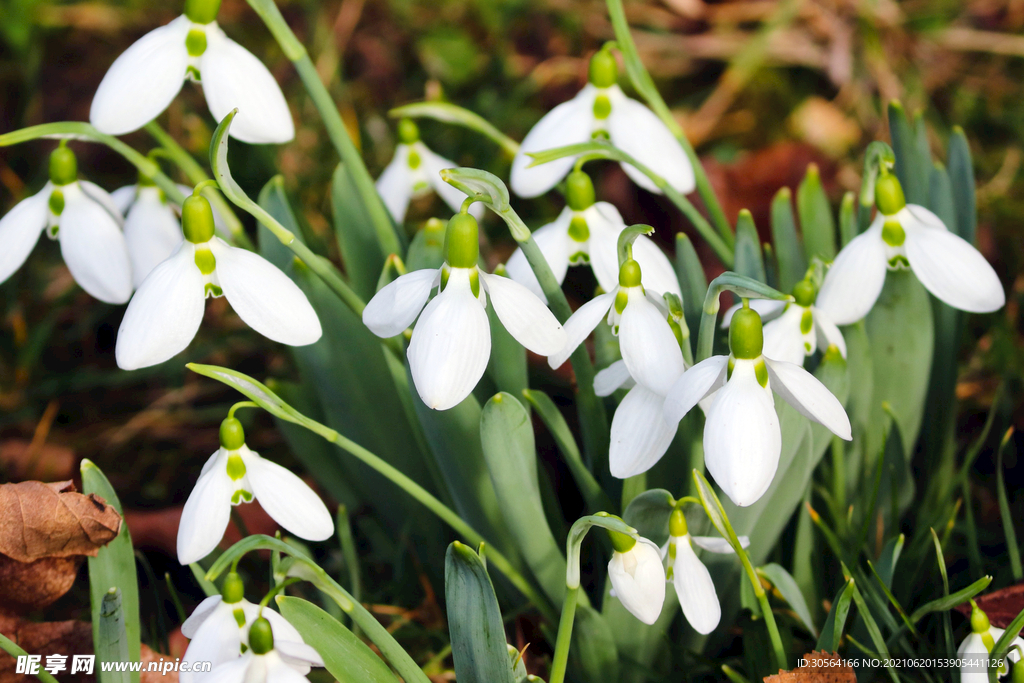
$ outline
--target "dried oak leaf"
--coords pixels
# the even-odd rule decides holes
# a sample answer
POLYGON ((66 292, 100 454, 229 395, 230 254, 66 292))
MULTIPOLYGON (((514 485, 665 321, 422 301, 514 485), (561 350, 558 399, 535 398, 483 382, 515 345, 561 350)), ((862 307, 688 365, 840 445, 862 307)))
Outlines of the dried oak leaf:
POLYGON ((65 557, 77 555, 95 556, 100 548, 118 535, 121 523, 121 516, 101 498, 94 494, 84 495, 76 492, 71 481, 51 483, 29 481, 15 484, 0 484, 0 553, 21 562, 31 562, 42 557, 65 557))
MULTIPOLYGON (((979 607, 986 613, 992 626, 1004 629, 1013 621, 1024 608, 1024 583, 1021 583, 998 590, 974 599, 979 607)), ((970 618, 971 608, 969 601, 958 606, 955 608, 966 617, 970 618)))
POLYGON ((856 676, 852 668, 847 664, 841 664, 841 659, 838 654, 814 651, 803 656, 804 664, 790 671, 780 670, 778 674, 764 677, 764 683, 857 683, 856 676))
POLYGON ((59 557, 48 557, 25 563, 0 555, 0 612, 25 613, 44 608, 54 602, 68 591, 75 581, 83 556, 59 557))

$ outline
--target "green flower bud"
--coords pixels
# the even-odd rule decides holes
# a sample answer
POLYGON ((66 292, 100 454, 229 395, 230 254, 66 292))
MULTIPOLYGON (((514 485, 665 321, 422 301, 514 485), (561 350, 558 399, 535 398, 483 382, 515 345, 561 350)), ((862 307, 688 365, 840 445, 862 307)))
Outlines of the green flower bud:
POLYGON ((191 195, 185 199, 182 208, 182 228, 185 238, 195 244, 200 244, 208 241, 214 236, 215 226, 212 210, 208 201, 200 195, 191 195))
POLYGON ((894 174, 884 173, 877 179, 875 187, 875 199, 877 208, 883 215, 888 216, 896 214, 906 206, 906 200, 900 182, 894 174))
POLYGON ((197 24, 207 24, 215 21, 220 8, 221 0, 186 0, 184 14, 193 22, 197 24))
POLYGON ((624 288, 640 286, 641 282, 641 270, 638 262, 632 259, 628 259, 620 266, 619 279, 619 285, 624 288))
POLYGON ((730 325, 729 343, 732 355, 737 359, 754 359, 760 356, 763 348, 763 334, 762 323, 759 313, 745 306, 733 315, 730 325))
POLYGON ((682 508, 676 506, 673 510, 670 516, 669 525, 670 536, 681 537, 687 535, 688 531, 687 523, 682 508))
POLYGON ((250 628, 248 636, 249 646, 255 655, 262 655, 268 653, 274 648, 274 639, 270 623, 266 618, 260 617, 254 621, 250 628))
POLYGON ((60 186, 69 184, 77 180, 77 160, 75 155, 70 149, 63 145, 61 145, 51 153, 49 160, 49 175, 51 182, 55 185, 60 186))
POLYGON ((817 293, 815 286, 809 279, 804 279, 797 283, 791 292, 796 300, 797 305, 804 307, 810 307, 815 301, 817 293))
POLYGON ((219 432, 221 446, 226 450, 233 451, 237 450, 245 444, 245 439, 243 427, 238 419, 233 417, 229 417, 222 421, 219 432))
POLYGON ((244 584, 238 573, 232 571, 227 574, 221 589, 222 598, 225 603, 232 604, 240 602, 244 597, 244 584))
POLYGON ((595 53, 591 59, 589 66, 589 82, 599 88, 607 88, 616 84, 618 73, 618 65, 614 56, 608 49, 601 49, 595 53))
POLYGON ((581 171, 572 171, 567 178, 567 184, 566 197, 568 206, 574 211, 582 211, 593 205, 595 200, 595 190, 592 182, 589 176, 585 173, 581 171))
POLYGON ((398 128, 398 134, 400 142, 407 145, 413 144, 420 139, 418 127, 411 119, 404 118, 399 121, 398 128))
POLYGON ((620 532, 610 530, 606 530, 609 536, 614 549, 616 552, 623 553, 630 551, 636 544, 636 539, 620 532))
POLYGON ((445 259, 449 266, 455 268, 471 268, 477 265, 479 254, 479 230, 477 221, 471 214, 459 212, 449 220, 445 236, 444 247, 445 259))
POLYGON ((990 622, 985 612, 981 610, 973 599, 970 601, 972 608, 970 618, 972 632, 981 634, 989 632, 990 627, 990 622))

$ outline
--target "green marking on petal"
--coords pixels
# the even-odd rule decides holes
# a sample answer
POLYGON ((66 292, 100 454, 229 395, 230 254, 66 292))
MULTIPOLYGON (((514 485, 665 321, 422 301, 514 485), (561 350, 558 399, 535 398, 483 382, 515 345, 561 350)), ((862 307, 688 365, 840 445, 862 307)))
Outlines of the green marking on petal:
POLYGON ((882 237, 884 242, 890 246, 894 247, 898 247, 904 244, 906 238, 906 234, 900 223, 894 220, 886 220, 882 229, 882 237))
POLYGON ((207 38, 204 31, 193 27, 189 32, 186 38, 185 43, 188 53, 192 57, 199 57, 203 55, 207 48, 207 38))
POLYGON ((201 82, 201 76, 200 72, 196 67, 189 65, 186 70, 186 77, 189 78, 195 82, 201 82))
POLYGON ((470 272, 469 278, 471 290, 475 298, 480 296, 480 282, 479 273, 478 269, 474 267, 470 272))
POLYGON ((238 489, 232 496, 231 500, 232 504, 236 505, 242 502, 248 503, 252 501, 253 497, 251 493, 243 489, 238 489))
POLYGON ((674 577, 674 568, 671 566, 669 566, 666 571, 666 579, 671 581, 674 577))
POLYGON ((589 253, 582 251, 578 251, 569 256, 569 262, 574 265, 579 264, 587 264, 590 262, 589 253))
POLYGON ((235 453, 229 456, 226 467, 227 475, 233 480, 237 481, 243 478, 246 473, 246 467, 241 457, 235 453))
POLYGON ((804 342, 805 355, 809 355, 811 352, 811 346, 809 342, 804 342))
POLYGON ((800 332, 805 335, 810 333, 813 327, 813 312, 808 308, 802 313, 800 323, 800 332))
POLYGON ((591 136, 592 140, 599 140, 610 141, 610 135, 607 131, 603 130, 597 130, 592 132, 591 136))
POLYGON ((209 275, 213 273, 216 267, 216 260, 212 252, 205 248, 195 249, 195 255, 194 260, 201 273, 205 275, 209 275))
POLYGON ((209 298, 210 296, 217 297, 221 297, 223 294, 223 290, 218 286, 211 283, 206 283, 204 289, 204 297, 209 298))
POLYGON ((244 627, 246 620, 244 612, 241 608, 236 608, 232 613, 235 620, 239 627, 244 627))
POLYGON ((610 114, 612 109, 612 105, 608 97, 602 94, 597 96, 594 101, 593 108, 593 114, 596 119, 601 120, 607 119, 610 114))
POLYGON ((628 303, 629 297, 628 292, 624 289, 619 289, 616 295, 614 305, 617 313, 622 314, 628 303))
POLYGON ((57 238, 59 233, 59 225, 51 225, 53 226, 48 226, 47 231, 47 235, 49 239, 53 240, 57 238))
POLYGON ((421 156, 415 150, 411 150, 407 157, 407 164, 410 169, 418 169, 422 162, 421 156))
POLYGON ((759 383, 763 387, 767 387, 768 383, 768 375, 766 366, 762 358, 755 365, 755 375, 759 383))
POLYGON ((731 355, 729 356, 727 367, 727 381, 731 379, 731 377, 735 368, 735 358, 731 355))
POLYGON ((439 291, 443 292, 447 285, 450 278, 450 270, 446 267, 442 269, 440 287, 439 291))
POLYGON ((51 212, 59 217, 65 208, 65 199, 62 191, 58 189, 54 189, 51 194, 49 200, 49 207, 51 212))
POLYGON ((582 216, 577 215, 572 218, 568 230, 568 234, 571 239, 578 243, 583 243, 588 241, 590 234, 586 219, 582 216))
POLYGON ((892 258, 888 261, 889 266, 894 269, 910 269, 910 264, 906 257, 901 255, 897 255, 892 258))

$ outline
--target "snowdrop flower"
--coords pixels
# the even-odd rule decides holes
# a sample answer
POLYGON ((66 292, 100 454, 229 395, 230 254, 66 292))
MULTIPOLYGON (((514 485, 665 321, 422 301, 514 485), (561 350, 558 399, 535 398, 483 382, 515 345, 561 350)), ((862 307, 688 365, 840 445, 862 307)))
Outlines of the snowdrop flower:
POLYGON ((297 476, 285 468, 261 457, 246 446, 242 424, 230 415, 222 423, 220 429, 221 446, 205 463, 195 487, 184 506, 177 536, 177 552, 179 561, 183 565, 198 561, 210 553, 221 540, 229 522, 231 507, 258 499, 266 513, 285 529, 303 539, 319 541, 332 536, 334 528, 331 515, 315 492, 297 476))
MULTIPOLYGON (((118 209, 124 216, 124 236, 132 266, 133 286, 137 289, 153 269, 173 254, 184 239, 176 208, 151 180, 140 175, 138 184, 126 186, 112 192, 111 196, 118 209)), ((182 188, 185 195, 192 193, 192 188, 182 188)))
POLYGON ((425 405, 436 410, 447 410, 466 398, 483 375, 490 355, 491 341, 489 323, 485 308, 489 299, 498 318, 514 338, 526 348, 541 355, 554 353, 565 345, 565 333, 555 317, 527 288, 507 278, 483 272, 477 266, 479 256, 478 223, 470 214, 459 212, 448 222, 444 243, 445 263, 438 270, 426 269, 407 273, 380 290, 369 302, 363 312, 362 321, 377 336, 387 338, 401 334, 419 317, 408 348, 409 365, 416 388, 425 405), (438 286, 439 294, 428 303, 432 290, 438 286))
POLYGON ((117 58, 102 80, 91 104, 90 121, 98 130, 111 135, 122 135, 136 130, 157 117, 172 102, 186 79, 201 83, 211 113, 218 122, 235 108, 240 109, 229 131, 232 137, 248 143, 284 143, 294 138, 294 126, 286 101, 275 79, 261 62, 247 50, 226 36, 215 21, 221 0, 186 0, 185 13, 170 23, 146 34, 117 58))
POLYGON ((240 318, 258 332, 275 341, 294 346, 311 344, 320 338, 322 331, 318 317, 299 287, 275 266, 253 252, 233 247, 214 235, 214 219, 208 200, 196 193, 185 200, 182 211, 182 226, 185 238, 174 253, 152 270, 131 300, 119 330, 115 351, 118 366, 129 371, 167 361, 186 348, 197 332, 203 317, 206 298, 225 296, 240 318))
POLYGON ((264 617, 255 620, 249 628, 247 651, 239 657, 215 667, 203 677, 225 683, 295 683, 308 672, 312 666, 322 667, 325 663, 315 649, 301 641, 285 640, 275 634, 279 628, 264 617))
MULTIPOLYGON (((606 291, 611 291, 617 285, 618 267, 617 245, 619 234, 627 227, 618 211, 611 203, 596 202, 593 184, 589 176, 581 171, 573 171, 567 178, 567 205, 557 219, 534 232, 533 237, 559 283, 563 282, 570 265, 590 264, 600 286, 606 291)), ((643 286, 658 294, 669 292, 681 297, 681 290, 673 268, 665 254, 646 236, 640 235, 633 244, 633 253, 643 272, 643 286)), ((505 265, 511 278, 528 287, 541 298, 545 298, 539 283, 522 250, 518 248, 505 265)))
POLYGON ((772 394, 773 390, 803 415, 822 424, 842 439, 851 440, 851 425, 843 407, 824 385, 798 365, 771 359, 763 355, 763 332, 760 316, 746 306, 733 316, 730 327, 730 356, 714 356, 696 364, 682 375, 667 394, 664 411, 666 421, 675 424, 704 397, 713 394, 703 434, 706 467, 719 485, 736 505, 744 507, 755 503, 770 486, 776 472, 781 451, 781 432, 772 394))
MULTIPOLYGON (((532 161, 528 154, 564 146, 586 142, 596 137, 603 137, 663 178, 680 193, 690 193, 695 187, 694 170, 680 144, 660 119, 646 106, 626 96, 617 85, 618 67, 614 56, 608 49, 601 49, 592 57, 589 67, 589 82, 573 99, 556 107, 543 117, 526 136, 513 160, 510 182, 513 191, 521 197, 533 197, 544 193, 556 185, 572 168, 576 157, 567 157, 529 168, 532 161)), ((654 193, 661 192, 647 176, 628 164, 622 164, 622 168, 635 183, 654 193)))
POLYGON ((21 201, 0 220, 0 282, 4 282, 25 262, 44 230, 51 240, 58 240, 65 263, 77 283, 94 298, 113 304, 125 303, 132 295, 132 272, 121 224, 121 216, 108 193, 97 185, 77 178, 77 161, 74 153, 63 144, 51 153, 49 161, 49 180, 41 191, 21 201))
POLYGON ((660 551, 654 543, 642 537, 634 538, 615 531, 608 530, 613 546, 613 555, 608 565, 608 575, 612 588, 612 595, 620 600, 623 606, 638 619, 648 625, 653 624, 659 617, 665 600, 666 584, 666 577, 660 551))
MULTIPOLYGON (((181 627, 182 634, 191 641, 182 658, 182 662, 211 662, 212 668, 236 659, 249 647, 248 641, 249 629, 260 615, 260 607, 244 599, 244 585, 237 572, 229 572, 225 578, 220 595, 210 596, 200 603, 181 627)), ((278 641, 289 641, 302 644, 303 640, 297 630, 278 613, 268 609, 263 611, 263 617, 270 622, 278 641)), ((179 674, 180 683, 192 683, 194 672, 181 670, 179 674)), ((304 674, 309 672, 309 665, 293 664, 293 668, 304 674)), ((202 678, 210 672, 195 677, 202 678)))
MULTIPOLYGON (((765 324, 763 329, 764 341, 763 355, 774 360, 787 362, 802 366, 806 357, 812 356, 821 344, 825 348, 836 346, 842 357, 846 357, 846 345, 843 335, 828 313, 815 304, 816 287, 808 277, 796 284, 793 289, 794 303, 771 300, 756 300, 749 303, 763 318, 776 318, 765 324)), ((738 304, 726 312, 722 326, 728 328, 732 315, 743 306, 738 304)))
MULTIPOLYGON (((403 223, 410 200, 424 195, 433 190, 445 201, 454 212, 459 212, 466 195, 441 179, 440 172, 445 169, 453 168, 458 165, 434 153, 420 141, 418 128, 414 122, 408 119, 401 119, 398 128, 400 142, 396 147, 394 157, 377 180, 376 187, 390 213, 397 223, 403 223)), ((484 208, 482 204, 474 204, 469 211, 478 219, 482 218, 484 208)))
POLYGON ((851 324, 866 316, 882 291, 887 270, 911 269, 925 288, 933 295, 951 307, 970 312, 983 313, 995 311, 1005 305, 1005 293, 993 268, 972 245, 950 231, 936 215, 924 207, 906 203, 900 183, 894 175, 883 173, 876 183, 876 201, 878 212, 871 226, 862 234, 852 240, 838 255, 825 277, 817 301, 817 308, 826 312, 837 326, 851 324))
MULTIPOLYGON (((988 683, 988 660, 996 643, 1005 631, 991 626, 987 615, 971 600, 972 609, 970 621, 972 631, 964 640, 958 649, 957 658, 968 660, 961 665, 961 683, 988 683)), ((1011 642, 1008 658, 1015 662, 1014 669, 1016 669, 1021 657, 1021 651, 1024 647, 1024 641, 1019 636, 1011 642)), ((997 678, 1008 673, 1008 667, 1004 660, 1003 666, 998 669, 997 678)))

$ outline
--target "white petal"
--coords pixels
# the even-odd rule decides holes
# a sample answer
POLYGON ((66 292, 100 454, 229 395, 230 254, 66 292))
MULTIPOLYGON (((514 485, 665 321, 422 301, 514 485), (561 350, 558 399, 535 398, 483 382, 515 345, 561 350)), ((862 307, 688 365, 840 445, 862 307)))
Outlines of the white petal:
MULTIPOLYGON (((561 284, 564 280, 569 264, 570 250, 574 248, 567 233, 573 214, 567 206, 554 221, 533 232, 533 238, 548 264, 556 280, 561 284)), ((542 300, 546 302, 546 298, 532 269, 521 248, 517 248, 505 265, 508 275, 514 280, 525 286, 542 300)))
POLYGON ((667 293, 672 293, 681 297, 681 289, 674 270, 667 256, 652 240, 645 236, 641 235, 635 241, 633 245, 633 256, 641 268, 642 283, 645 288, 659 295, 667 293))
POLYGON ((614 552, 608 567, 608 573, 615 595, 627 610, 643 623, 652 624, 659 618, 664 603, 666 579, 660 551, 655 545, 646 539, 640 538, 631 550, 626 553, 614 552))
POLYGON ((323 660, 317 650, 301 641, 290 640, 286 640, 279 642, 275 632, 275 648, 281 657, 286 663, 291 663, 287 660, 302 661, 320 667, 324 666, 323 660))
POLYGON ((237 487, 235 482, 228 476, 226 469, 227 457, 222 452, 217 463, 207 474, 200 477, 184 506, 177 534, 177 553, 179 562, 183 565, 199 561, 213 551, 223 536, 230 518, 231 498, 237 487))
POLYGON ((725 381, 728 362, 728 356, 712 356, 690 368, 678 378, 666 396, 664 411, 665 420, 674 425, 707 395, 718 390, 725 381))
POLYGON ((593 104, 597 89, 588 84, 572 99, 555 107, 534 126, 521 143, 520 148, 513 160, 510 176, 510 188, 518 195, 525 198, 538 196, 552 188, 569 172, 575 161, 575 157, 568 157, 530 168, 526 167, 534 161, 526 154, 589 141, 591 137, 593 121, 593 104))
POLYGON ((845 440, 852 440, 850 421, 840 401, 816 378, 798 365, 764 358, 770 380, 768 386, 806 417, 822 424, 839 437, 845 440))
POLYGON ((132 298, 119 329, 115 352, 117 363, 120 368, 130 370, 151 366, 168 360, 186 348, 194 337, 202 320, 205 307, 204 280, 194 261, 195 247, 191 242, 183 241, 177 252, 154 269, 132 298))
POLYGON ((621 316, 619 326, 619 341, 622 357, 631 375, 638 383, 663 396, 667 395, 675 381, 683 374, 684 368, 682 353, 678 342, 667 322, 658 309, 643 296, 635 296, 635 292, 631 292, 630 298, 621 316))
MULTIPOLYGON (((591 267, 601 288, 610 292, 618 286, 619 267, 617 245, 619 235, 626 226, 619 212, 612 204, 605 202, 598 202, 584 211, 583 215, 587 222, 589 234, 588 245, 591 267)), ((642 269, 642 279, 646 276, 642 269)))
POLYGON ((920 223, 916 226, 910 221, 903 221, 906 234, 905 249, 910 266, 923 285, 935 296, 952 307, 969 312, 985 313, 997 310, 1005 304, 1005 293, 996 273, 986 259, 971 244, 947 230, 932 226, 930 218, 939 219, 922 207, 908 204, 907 209, 920 223))
MULTIPOLYGON (((270 622, 275 642, 275 649, 280 650, 280 644, 285 642, 292 643, 304 643, 303 639, 299 632, 279 613, 269 609, 264 609, 261 615, 270 622)), ((251 606, 251 614, 247 606, 246 616, 249 624, 256 619, 260 613, 259 606, 251 603, 247 604, 251 606)), ((308 671, 308 662, 306 665, 308 671)))
POLYGON ((676 425, 666 423, 663 415, 664 398, 639 384, 629 391, 615 411, 611 426, 609 458, 610 471, 613 476, 622 479, 645 472, 655 465, 666 452, 676 432, 676 425))
POLYGON ((558 353, 549 355, 548 362, 551 369, 557 369, 570 357, 575 350, 607 315, 609 310, 613 303, 616 292, 612 291, 594 298, 575 311, 566 322, 563 328, 566 334, 566 346, 558 353))
POLYGON ((64 191, 65 207, 59 218, 59 238, 62 255, 72 275, 82 288, 95 298, 107 303, 118 304, 127 302, 132 294, 132 278, 130 260, 122 231, 114 217, 99 203, 81 191, 68 186, 64 191))
POLYGON ((618 360, 596 374, 594 380, 594 386, 595 394, 602 397, 611 395, 616 390, 628 384, 630 388, 635 385, 623 360, 618 360))
POLYGON ((425 404, 432 409, 445 410, 456 405, 466 398, 481 378, 488 362, 491 344, 489 324, 485 310, 470 289, 468 269, 453 268, 446 288, 426 306, 413 333, 408 352, 410 368, 418 393, 425 404))
POLYGON ((46 226, 48 211, 48 203, 52 188, 48 182, 42 191, 23 200, 17 204, 4 216, 0 219, 0 270, 0 282, 6 281, 25 261, 37 242, 42 231, 46 226))
POLYGON ((284 467, 265 459, 243 447, 242 455, 246 466, 246 474, 254 495, 266 512, 286 530, 304 539, 316 541, 324 540, 333 534, 334 528, 331 516, 323 502, 311 488, 296 475, 284 467))
POLYGON ((802 366, 806 356, 803 337, 800 327, 804 308, 793 304, 783 315, 763 326, 763 352, 764 357, 796 364, 802 366))
POLYGON ((102 132, 113 135, 122 135, 136 130, 157 117, 172 101, 182 86, 188 63, 188 53, 184 43, 192 22, 182 15, 166 26, 155 29, 138 40, 115 60, 99 85, 91 105, 90 123, 102 132))
POLYGON ((276 81, 261 61, 240 45, 229 38, 214 23, 206 26, 207 48, 201 58, 200 69, 203 90, 211 113, 220 122, 234 107, 239 110, 231 125, 230 135, 239 140, 251 143, 283 143, 294 139, 294 124, 285 99, 276 81))
POLYGON ((735 364, 732 377, 718 393, 708 413, 703 439, 707 470, 723 490, 737 506, 746 507, 757 501, 769 487, 776 473, 781 449, 781 436, 778 418, 772 401, 755 378, 753 361, 738 360, 735 364))
POLYGON ((837 325, 847 325, 859 321, 870 311, 881 292, 884 283, 887 267, 885 247, 881 234, 884 217, 879 215, 874 224, 866 231, 852 240, 841 250, 825 277, 816 302, 816 307, 826 312, 827 316, 837 325))
POLYGON ((321 337, 322 329, 317 315, 302 290, 287 276, 270 262, 253 252, 231 246, 215 236, 209 243, 216 260, 216 273, 225 297, 242 320, 259 333, 275 341, 294 346, 301 346, 313 343, 321 337))
POLYGON ((812 307, 812 312, 814 316, 814 321, 819 337, 819 343, 826 351, 828 346, 836 346, 844 359, 847 355, 847 349, 844 337, 839 329, 827 316, 823 311, 816 307, 812 307))
MULTIPOLYGON (((758 313, 761 317, 764 323, 780 315, 784 310, 789 302, 769 299, 749 299, 749 307, 758 313)), ((732 318, 736 311, 740 310, 743 307, 742 302, 732 306, 724 313, 721 325, 722 329, 728 329, 732 318)))
POLYGON ((100 204, 111 216, 119 226, 123 225, 124 217, 124 213, 119 207, 118 203, 111 194, 101 187, 87 180, 81 180, 77 183, 84 193, 92 199, 100 204))
MULTIPOLYGON (((718 554, 733 554, 735 551, 727 539, 720 537, 691 536, 691 541, 696 545, 706 551, 718 554)), ((745 548, 749 546, 749 537, 745 536, 738 536, 741 546, 745 548)))
POLYGON ((408 166, 409 145, 397 144, 394 156, 376 181, 376 188, 386 206, 396 223, 401 225, 404 221, 409 202, 412 195, 414 181, 408 166))
MULTIPOLYGON (((210 662, 213 668, 238 658, 242 642, 242 634, 232 613, 236 605, 228 605, 220 601, 222 596, 214 596, 218 601, 217 608, 212 615, 195 629, 194 633, 187 635, 191 640, 185 654, 182 659, 188 662, 210 662)), ((199 680, 205 679, 212 671, 205 674, 201 672, 193 677, 199 680)), ((185 634, 185 624, 181 630, 185 634)))
MULTIPOLYGON (((417 143, 415 147, 421 158, 421 162, 429 184, 454 212, 459 212, 463 203, 467 197, 465 193, 443 180, 440 175, 441 170, 459 167, 455 163, 434 153, 422 143, 417 143)), ((481 220, 486 209, 483 203, 476 202, 469 208, 469 213, 479 220, 481 220)))
POLYGON ((209 672, 203 675, 203 681, 214 681, 218 683, 260 683, 257 678, 251 675, 250 668, 256 664, 256 657, 250 649, 245 654, 216 666, 209 672))
POLYGON ((222 602, 223 598, 220 594, 207 597, 201 602, 181 626, 181 632, 187 638, 192 639, 199 628, 222 602))
POLYGON ((412 324, 428 300, 432 287, 440 276, 437 270, 424 269, 410 272, 394 280, 379 291, 367 304, 363 311, 362 318, 364 324, 376 335, 383 338, 393 337, 400 334, 412 324))
POLYGON ((697 557, 686 537, 676 540, 676 555, 673 565, 673 581, 682 610, 688 622, 699 634, 709 634, 718 626, 721 616, 721 609, 714 584, 707 568, 697 557))
MULTIPOLYGON (((275 641, 275 649, 264 656, 266 667, 266 674, 265 683, 302 683, 307 680, 304 674, 309 672, 303 667, 304 672, 297 671, 295 666, 300 660, 283 657, 281 652, 279 652, 275 641)), ((304 653, 306 649, 313 650, 309 645, 290 643, 285 648, 299 646, 304 653)))
MULTIPOLYGON (((126 215, 129 209, 136 199, 138 187, 137 185, 128 185, 117 189, 109 194, 114 204, 122 215, 126 215)), ((191 193, 193 188, 188 188, 186 194, 191 193)))
POLYGON ((131 207, 124 221, 124 236, 132 267, 133 283, 136 288, 140 286, 151 271, 175 252, 183 239, 180 224, 171 205, 161 202, 156 192, 151 193, 144 191, 153 188, 144 188, 136 202, 131 207))
MULTIPOLYGON (((621 95, 612 99, 612 109, 608 121, 608 129, 612 144, 628 154, 667 181, 669 185, 685 195, 695 189, 695 179, 692 165, 678 141, 654 112, 639 102, 621 95)), ((623 170, 639 185, 652 192, 661 193, 655 184, 646 176, 628 164, 622 164, 623 170)))
POLYGON ((534 353, 545 356, 558 352, 566 346, 566 335, 558 321, 544 303, 524 286, 508 278, 480 272, 480 277, 487 290, 489 299, 500 322, 519 343, 534 353))

